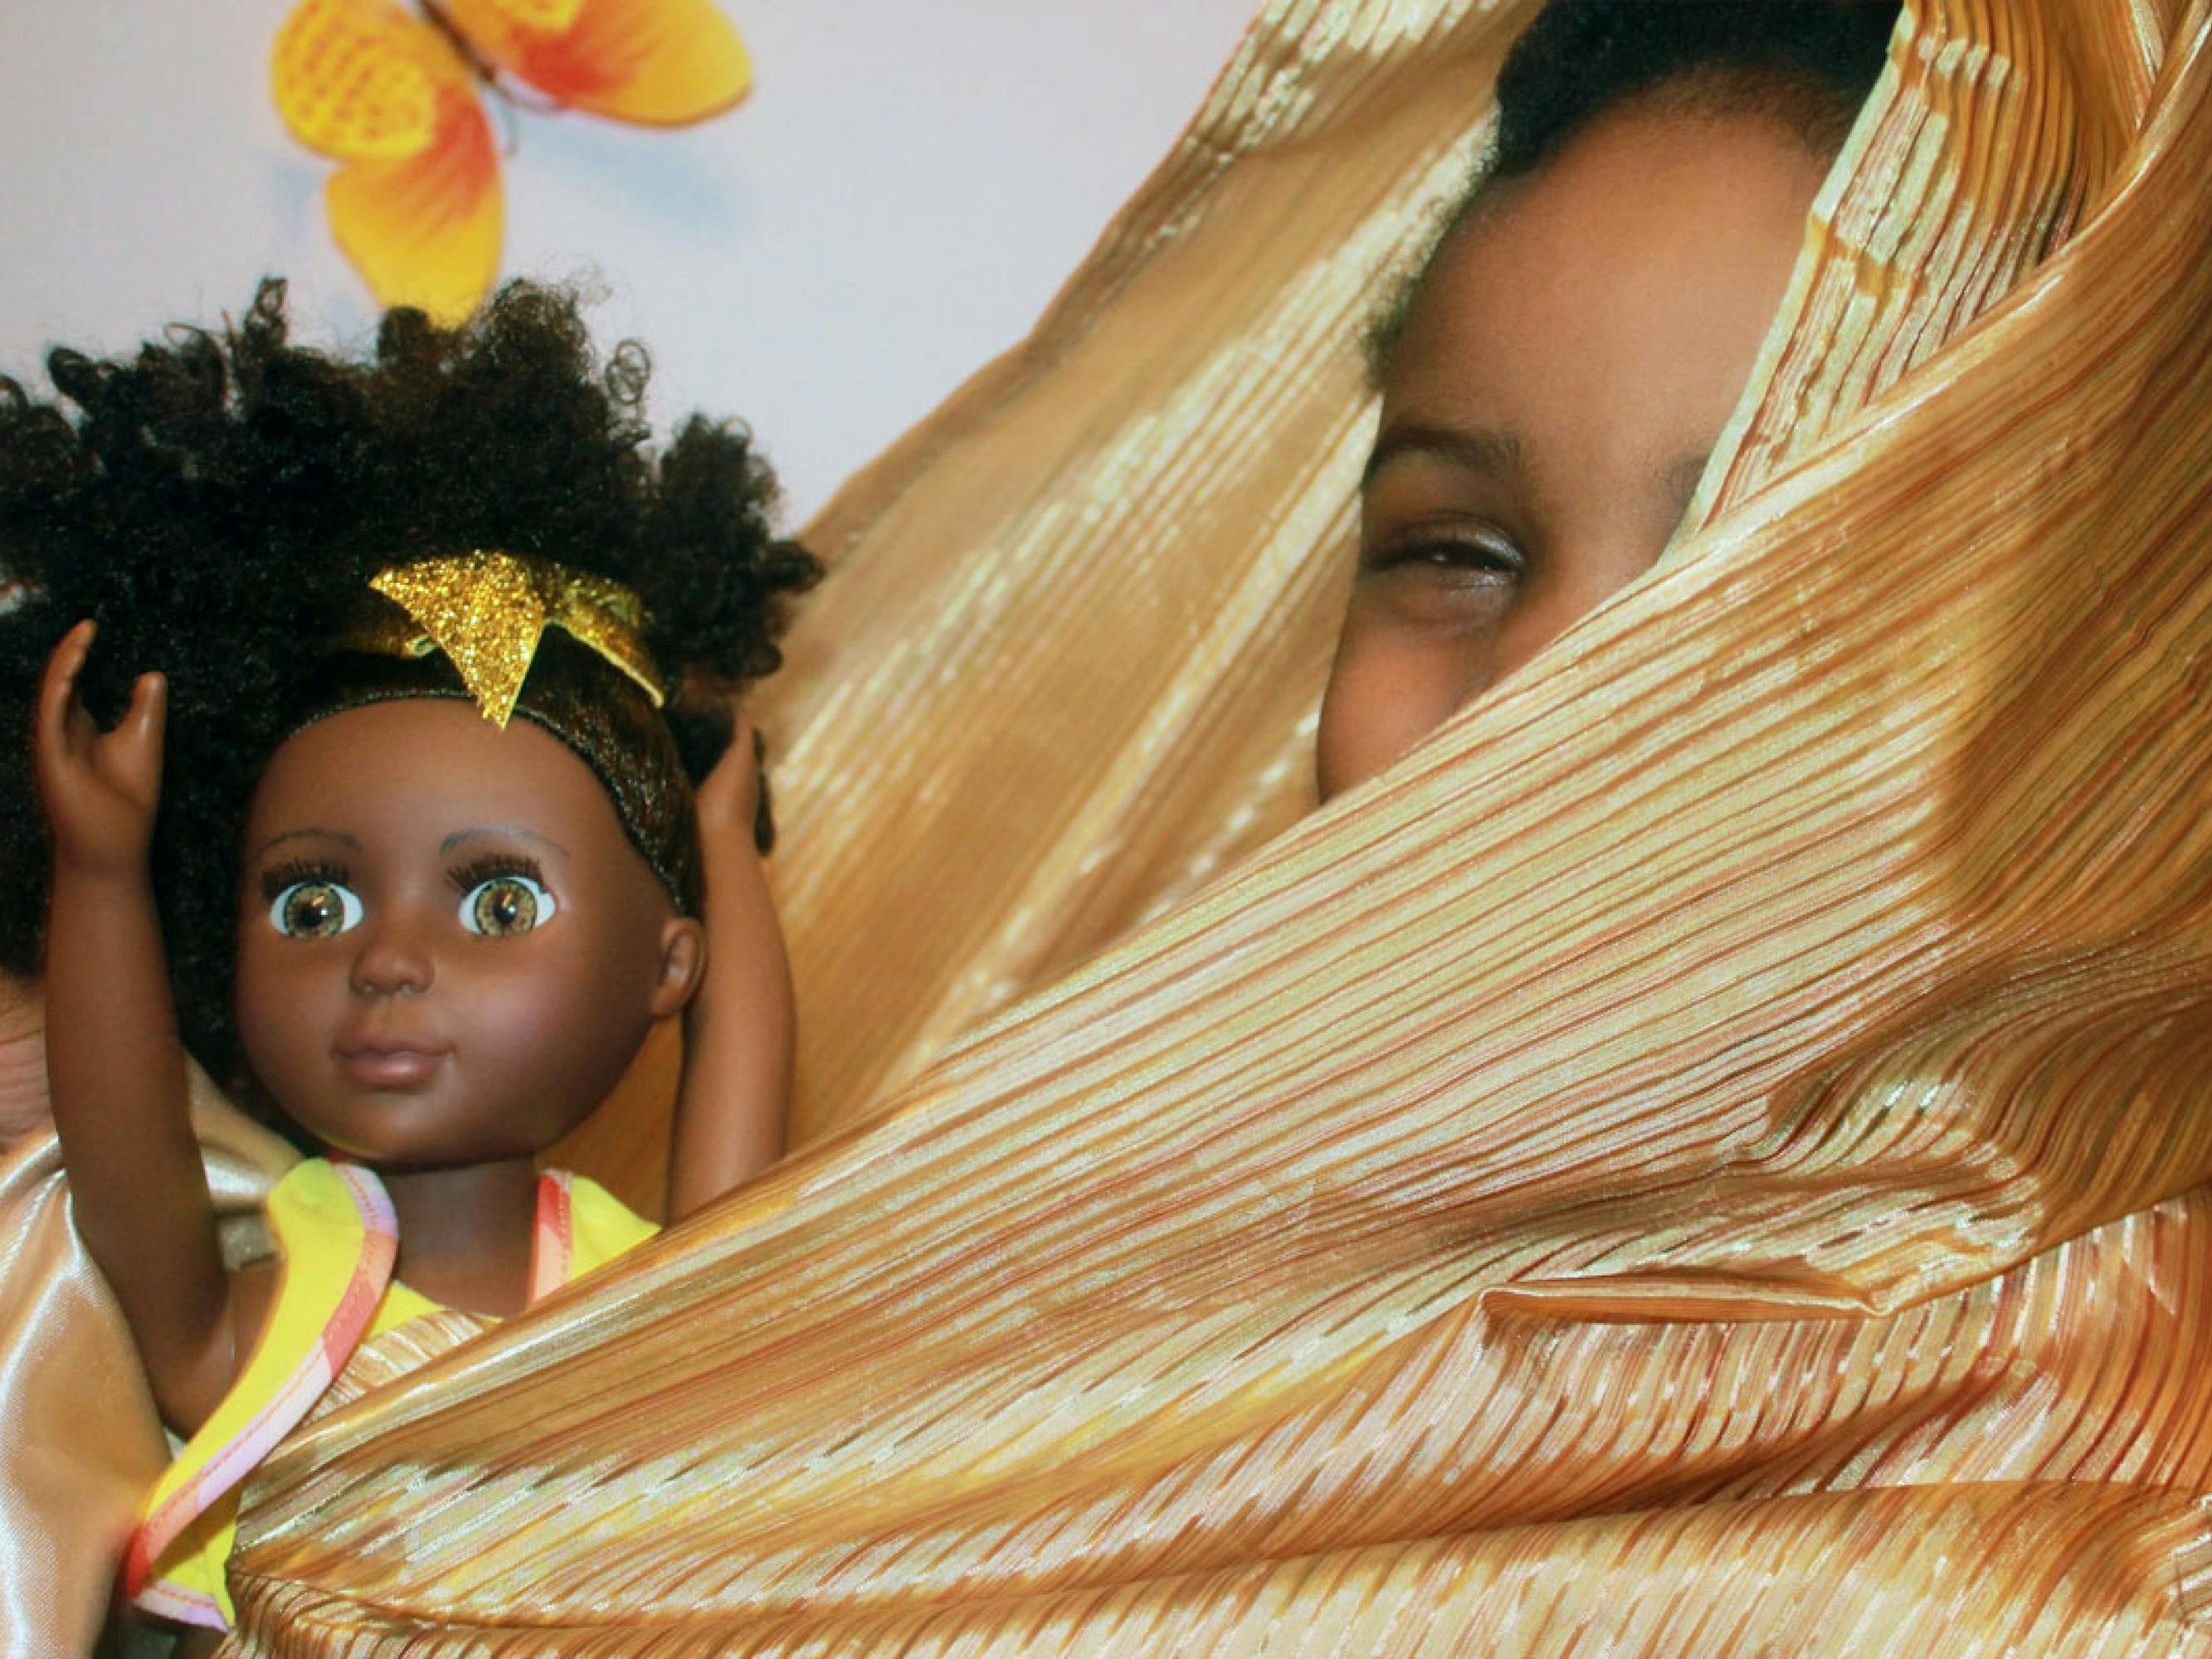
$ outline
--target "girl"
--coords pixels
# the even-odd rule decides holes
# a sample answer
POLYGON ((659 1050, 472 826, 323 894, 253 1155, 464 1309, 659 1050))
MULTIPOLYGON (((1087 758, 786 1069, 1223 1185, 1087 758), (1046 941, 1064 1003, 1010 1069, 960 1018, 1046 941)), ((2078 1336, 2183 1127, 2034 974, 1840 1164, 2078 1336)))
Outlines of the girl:
POLYGON ((1498 76, 1494 151, 1370 337, 1371 376, 1383 408, 1363 483, 1360 559, 1320 716, 1316 761, 1323 799, 1381 771, 1426 733, 1651 567, 1682 517, 1787 288, 1814 196, 1882 68, 1897 8, 1887 0, 1552 0, 1509 53, 1498 76))
POLYGON ((441 1305, 504 1316, 651 1231, 587 1182, 538 1175, 536 1157, 592 1112, 657 1023, 690 1011, 670 1200, 679 1215, 770 1161, 779 1146, 791 1046, 788 977, 758 860, 771 838, 749 732, 732 733, 727 695, 775 666, 786 600, 816 579, 816 561, 768 529, 773 482, 743 433, 694 419, 656 461, 637 416, 646 371, 635 347, 599 368, 571 299, 518 284, 458 332, 394 312, 367 363, 337 362, 286 344, 282 285, 269 283, 228 337, 185 331, 123 362, 53 353, 54 404, 0 385, 0 558, 21 595, 0 623, 0 675, 30 728, 5 794, 9 854, 0 928, 9 967, 46 975, 49 1083, 79 1231, 119 1301, 165 1420, 196 1441, 155 1494, 130 1565, 155 1609, 204 1625, 225 1620, 226 1492, 309 1406, 356 1343, 441 1305), (279 1184, 269 1209, 285 1266, 226 1269, 185 1109, 186 1049, 320 1152, 279 1184))

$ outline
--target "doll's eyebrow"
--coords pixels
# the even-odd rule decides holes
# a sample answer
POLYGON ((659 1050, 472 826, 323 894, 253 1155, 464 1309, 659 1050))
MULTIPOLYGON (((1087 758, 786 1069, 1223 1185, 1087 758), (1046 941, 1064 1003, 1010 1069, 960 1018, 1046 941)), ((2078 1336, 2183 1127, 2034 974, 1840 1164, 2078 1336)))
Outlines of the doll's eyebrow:
POLYGON ((357 838, 349 833, 311 826, 288 830, 276 835, 254 850, 246 861, 251 863, 261 858, 276 847, 295 840, 312 839, 332 842, 357 853, 362 850, 362 844, 357 838))
POLYGON ((439 850, 442 854, 473 840, 495 838, 518 838, 538 842, 566 857, 571 856, 568 848, 548 836, 519 826, 493 825, 457 831, 446 836, 440 844, 439 850))

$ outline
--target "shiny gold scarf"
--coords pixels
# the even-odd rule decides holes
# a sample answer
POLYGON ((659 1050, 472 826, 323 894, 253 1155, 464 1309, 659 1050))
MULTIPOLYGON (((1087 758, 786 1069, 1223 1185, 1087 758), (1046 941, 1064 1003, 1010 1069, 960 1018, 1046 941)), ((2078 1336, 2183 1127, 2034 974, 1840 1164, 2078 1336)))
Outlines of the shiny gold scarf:
POLYGON ((810 534, 840 565, 793 643, 780 879, 806 1027, 801 1153, 601 1280, 322 1420, 262 1470, 234 1565, 244 1654, 325 1656, 1227 1655, 2205 1654, 2212 1532, 2212 6, 2205 0, 1911 0, 1887 73, 1818 203, 1793 292, 1685 538, 1657 570, 1372 785, 1305 818, 1308 717, 1346 574, 1353 481, 1370 427, 1351 344, 1377 261, 1412 243, 1476 139, 1491 74, 1528 7, 1454 0, 1272 0, 1189 134, 1024 344, 853 483, 810 534))

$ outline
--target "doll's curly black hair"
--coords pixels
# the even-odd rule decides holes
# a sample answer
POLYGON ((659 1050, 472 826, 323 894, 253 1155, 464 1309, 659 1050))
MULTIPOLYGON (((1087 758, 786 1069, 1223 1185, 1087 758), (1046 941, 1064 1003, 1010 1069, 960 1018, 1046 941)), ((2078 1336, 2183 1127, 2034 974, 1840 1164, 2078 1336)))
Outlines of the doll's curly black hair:
MULTIPOLYGON (((821 574, 814 556, 769 528, 775 483, 744 428, 695 417, 657 454, 641 413, 648 363, 635 344, 598 359, 572 294, 530 283, 508 285, 465 326, 444 330, 412 309, 389 313, 365 362, 319 353, 289 343, 282 282, 265 281, 242 319, 220 331, 177 327, 129 359, 100 361, 65 348, 50 353, 51 402, 0 377, 0 696, 14 736, 0 743, 0 966, 29 974, 41 953, 50 852, 30 774, 30 717, 46 659, 71 623, 90 616, 100 631, 80 684, 94 717, 112 723, 141 671, 167 674, 171 700, 152 873, 185 1043, 226 1081, 240 1081, 230 1006, 238 842, 251 791, 276 746, 306 718, 368 695, 436 695, 443 663, 416 670, 363 659, 333 689, 331 642, 363 606, 368 577, 386 566, 480 547, 526 555, 622 582, 641 596, 650 617, 645 637, 665 685, 683 688, 664 711, 675 763, 696 783, 730 743, 730 694, 775 668, 787 603, 821 574)), ((627 683, 558 635, 549 635, 539 665, 566 685, 627 683)))

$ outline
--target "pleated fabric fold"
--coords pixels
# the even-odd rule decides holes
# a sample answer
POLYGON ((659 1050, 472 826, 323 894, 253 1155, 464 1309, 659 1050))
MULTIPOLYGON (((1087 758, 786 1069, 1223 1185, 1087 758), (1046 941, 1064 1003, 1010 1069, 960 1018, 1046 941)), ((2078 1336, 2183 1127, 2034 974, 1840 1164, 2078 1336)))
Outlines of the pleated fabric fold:
POLYGON ((1909 0, 1887 71, 1815 205, 1792 291, 1680 538, 1655 570, 1374 782, 1304 817, 1306 721, 1348 569, 1353 482, 1372 422, 1352 343, 1382 264, 1417 246, 1480 139, 1494 67, 1526 4, 1278 3, 1267 9, 1191 131, 1024 344, 850 485, 817 528, 837 568, 793 645, 779 879, 801 985, 805 1148, 767 1178, 538 1310, 332 1412, 276 1453, 249 1493, 234 1571, 241 1655, 532 1659, 605 1655, 2205 1654, 2212 1528, 2212 9, 2204 0, 1909 0))

